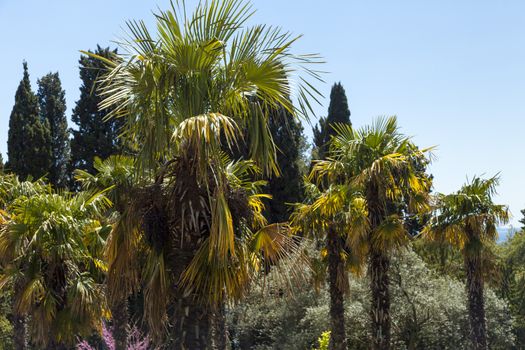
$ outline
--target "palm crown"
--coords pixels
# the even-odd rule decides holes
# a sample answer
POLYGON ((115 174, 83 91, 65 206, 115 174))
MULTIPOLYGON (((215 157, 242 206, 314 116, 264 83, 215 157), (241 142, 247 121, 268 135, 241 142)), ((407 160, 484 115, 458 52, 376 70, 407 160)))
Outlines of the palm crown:
POLYGON ((4 267, 0 287, 12 282, 16 284, 15 303, 18 314, 31 316, 32 328, 32 340, 41 345, 46 345, 49 341, 70 342, 75 341, 75 334, 87 334, 94 328, 99 328, 101 319, 105 314, 103 289, 101 283, 106 266, 102 259, 102 251, 108 231, 99 220, 111 202, 101 194, 80 193, 75 195, 67 193, 52 193, 49 188, 34 188, 25 195, 20 195, 8 205, 9 219, 0 231, 0 252, 1 262, 4 267))
MULTIPOLYGON (((378 119, 375 124, 358 129, 345 125, 335 125, 337 135, 333 137, 330 147, 330 157, 326 160, 316 161, 310 177, 320 183, 326 181, 345 185, 344 189, 345 193, 353 193, 353 215, 348 216, 350 223, 359 218, 359 213, 363 214, 363 203, 366 210, 367 224, 360 220, 356 221, 357 227, 349 232, 349 238, 356 242, 370 239, 369 243, 381 249, 395 246, 406 240, 407 236, 403 221, 408 215, 420 213, 427 209, 428 197, 431 181, 423 172, 418 170, 418 164, 428 162, 425 153, 429 150, 420 150, 405 136, 399 133, 396 117, 378 119), (356 202, 356 196, 361 199, 356 202)), ((330 185, 330 191, 336 188, 330 185)))
POLYGON ((495 241, 497 234, 497 225, 509 221, 509 212, 507 206, 494 204, 492 199, 499 181, 499 177, 495 176, 488 179, 483 179, 479 177, 475 177, 455 193, 447 195, 438 194, 435 199, 435 207, 436 213, 431 220, 425 231, 431 238, 448 242, 456 246, 466 253, 470 249, 478 249, 483 245, 495 241))

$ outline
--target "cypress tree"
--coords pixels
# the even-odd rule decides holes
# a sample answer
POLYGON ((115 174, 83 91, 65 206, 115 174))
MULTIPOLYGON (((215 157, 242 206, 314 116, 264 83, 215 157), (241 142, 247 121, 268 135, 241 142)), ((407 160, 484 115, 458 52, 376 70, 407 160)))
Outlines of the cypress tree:
POLYGON ((306 149, 306 142, 301 123, 282 107, 270 114, 269 123, 269 127, 275 144, 277 148, 277 162, 280 168, 281 175, 279 177, 273 176, 268 182, 267 193, 272 195, 272 200, 267 203, 265 213, 269 223, 287 222, 292 209, 289 204, 301 202, 304 198, 304 192, 302 176, 306 167, 306 163, 303 156, 306 149))
POLYGON ((24 70, 23 77, 17 89, 15 96, 15 103, 10 116, 8 136, 8 148, 9 170, 15 173, 23 179, 30 177, 38 178, 48 173, 50 166, 51 155, 49 126, 48 122, 40 117, 37 97, 31 89, 28 70, 26 61, 23 65, 24 70))
POLYGON ((341 83, 340 82, 333 84, 330 95, 330 102, 327 117, 321 117, 318 125, 315 126, 313 130, 315 149, 317 153, 316 158, 321 159, 325 158, 327 150, 327 145, 330 140, 331 136, 336 135, 332 125, 338 123, 351 124, 350 117, 351 114, 348 105, 348 103, 345 91, 341 83))
MULTIPOLYGON (((289 215, 293 209, 289 204, 301 202, 304 198, 303 175, 306 171, 306 163, 304 156, 307 146, 301 123, 282 107, 273 110, 269 113, 268 126, 270 132, 277 150, 277 156, 276 161, 280 171, 280 176, 273 176, 270 178, 264 192, 272 196, 272 199, 265 203, 265 210, 264 214, 269 223, 278 223, 288 221, 289 215)), ((247 144, 249 137, 248 132, 245 130, 243 140, 239 142, 238 146, 231 149, 224 149, 234 159, 249 159, 249 151, 247 144)))
POLYGON ((523 226, 522 225, 521 230, 525 230, 525 209, 521 209, 523 210, 520 210, 521 215, 523 216, 519 221, 523 226))
MULTIPOLYGON (((109 112, 108 110, 99 110, 98 105, 101 101, 101 97, 98 95, 96 82, 99 77, 104 73, 106 68, 102 61, 86 55, 82 55, 79 61, 80 67, 80 76, 82 83, 80 90, 80 97, 73 111, 72 118, 72 122, 78 126, 77 130, 71 130, 73 137, 71 143, 71 162, 73 169, 82 169, 94 174, 93 160, 96 155, 103 160, 113 154, 121 153, 122 148, 121 143, 118 137, 122 123, 119 119, 104 120, 109 112)), ((111 57, 117 51, 98 46, 94 54, 104 57, 111 57)))
POLYGON ((65 113, 66 109, 65 92, 62 88, 58 72, 56 73, 50 73, 38 80, 39 89, 37 94, 39 101, 41 119, 46 119, 49 125, 51 142, 51 166, 49 170, 49 179, 52 184, 57 187, 65 187, 67 184, 68 176, 67 172, 70 155, 69 132, 65 113))
MULTIPOLYGON (((330 299, 331 337, 329 349, 347 349, 344 310, 344 296, 345 292, 338 281, 340 276, 340 271, 344 271, 346 267, 344 262, 341 258, 341 252, 345 250, 345 244, 344 240, 333 228, 329 228, 326 233, 325 245, 327 253, 327 264, 330 299)), ((335 133, 333 126, 336 123, 351 124, 347 98, 344 89, 340 83, 336 83, 332 87, 330 95, 330 102, 328 110, 328 114, 326 118, 321 117, 318 124, 313 128, 314 140, 314 152, 313 157, 320 159, 325 159, 328 152, 328 145, 331 138, 335 133)))

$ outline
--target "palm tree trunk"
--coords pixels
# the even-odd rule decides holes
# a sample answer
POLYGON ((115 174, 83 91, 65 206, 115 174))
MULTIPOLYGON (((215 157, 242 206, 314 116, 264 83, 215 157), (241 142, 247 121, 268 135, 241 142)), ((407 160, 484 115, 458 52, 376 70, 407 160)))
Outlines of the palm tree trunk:
POLYGON ((371 311, 373 344, 371 348, 378 350, 386 350, 390 349, 391 330, 390 309, 389 281, 388 272, 390 264, 390 258, 383 253, 372 249, 369 262, 369 270, 371 286, 372 300, 371 311))
POLYGON ((172 345, 171 349, 182 350, 190 349, 195 350, 205 350, 209 348, 209 325, 210 313, 208 309, 198 303, 191 296, 180 298, 175 306, 172 322, 172 345))
POLYGON ((128 304, 127 298, 122 298, 113 305, 111 309, 112 317, 112 332, 115 343, 115 350, 127 350, 128 332, 128 321, 129 317, 128 304))
POLYGON ((210 330, 211 308, 200 302, 198 296, 194 294, 188 294, 184 288, 179 283, 183 273, 194 257, 200 243, 200 236, 196 234, 188 234, 177 238, 181 240, 174 244, 179 247, 175 249, 171 264, 174 277, 174 284, 173 288, 175 298, 173 308, 171 315, 171 331, 172 345, 169 349, 182 350, 190 349, 193 350, 203 350, 208 349, 211 344, 210 337, 210 330))
POLYGON ((465 256, 465 267, 467 275, 467 286, 468 304, 469 318, 471 329, 470 333, 473 350, 487 350, 486 327, 484 301, 484 285, 481 273, 481 259, 480 254, 476 254, 476 256, 465 256))
POLYGON ((380 247, 376 247, 375 238, 376 231, 379 226, 386 216, 386 207, 378 201, 379 196, 377 186, 373 185, 367 189, 367 197, 368 215, 370 224, 369 249, 368 271, 370 279, 371 299, 371 304, 372 336, 373 340, 371 348, 375 350, 390 350, 391 333, 389 278, 390 258, 380 247))
POLYGON ((213 312, 210 323, 211 323, 211 331, 212 349, 217 350, 226 350, 227 346, 227 332, 226 327, 225 308, 222 302, 213 312))
POLYGON ((68 350, 70 347, 61 342, 50 341, 47 346, 46 349, 47 350, 68 350))
POLYGON ((345 278, 344 265, 340 255, 341 249, 340 239, 333 230, 329 230, 327 240, 328 262, 329 278, 330 302, 331 334, 329 348, 331 350, 347 350, 347 343, 345 327, 344 310, 344 291, 342 288, 344 285, 340 278, 345 278))
POLYGON ((16 309, 16 303, 17 297, 22 291, 23 286, 20 281, 16 281, 14 287, 14 292, 12 304, 12 314, 13 336, 14 350, 24 350, 27 348, 26 337, 26 324, 24 315, 20 315, 16 309))

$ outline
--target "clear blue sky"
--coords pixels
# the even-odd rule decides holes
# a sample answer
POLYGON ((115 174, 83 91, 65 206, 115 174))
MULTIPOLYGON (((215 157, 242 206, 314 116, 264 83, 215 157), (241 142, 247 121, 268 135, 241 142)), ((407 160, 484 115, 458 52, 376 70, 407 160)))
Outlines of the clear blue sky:
MULTIPOLYGON (((516 224, 525 205, 525 163, 522 158, 525 150, 525 2, 521 0, 491 1, 476 0, 404 1, 363 1, 253 0, 258 11, 253 22, 279 25, 304 36, 297 46, 300 52, 319 52, 326 60, 326 83, 319 88, 328 97, 332 82, 341 81, 346 89, 354 125, 369 123, 375 116, 396 114, 405 133, 412 135, 420 146, 437 145, 436 158, 431 170, 435 176, 435 189, 444 192, 455 191, 469 175, 478 174, 492 175, 500 171, 502 182, 497 200, 509 204, 516 224)), ((153 23, 151 11, 158 6, 166 9, 170 1, 106 0, 75 1, 71 0, 0 0, 0 30, 3 50, 0 67, 0 149, 5 159, 8 121, 16 88, 22 76, 22 60, 27 59, 34 90, 37 78, 51 71, 59 71, 66 92, 69 115, 79 94, 78 60, 79 50, 94 48, 97 43, 107 46, 121 34, 125 20, 133 18, 153 23)), ((317 109, 319 116, 326 113, 327 99, 317 109)), ((310 127, 306 125, 307 134, 311 135, 310 127)))

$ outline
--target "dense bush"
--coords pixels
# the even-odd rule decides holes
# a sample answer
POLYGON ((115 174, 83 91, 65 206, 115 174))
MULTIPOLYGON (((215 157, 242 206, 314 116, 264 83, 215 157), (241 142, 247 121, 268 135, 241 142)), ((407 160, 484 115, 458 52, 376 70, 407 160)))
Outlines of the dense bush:
MULTIPOLYGON (((463 282, 448 276, 443 276, 428 268, 419 256, 409 249, 393 257, 391 273, 393 336, 394 349, 468 349, 469 344, 465 286, 463 282)), ((318 346, 318 337, 329 328, 328 304, 329 300, 327 291, 323 287, 317 295, 306 281, 299 282, 293 290, 279 287, 279 280, 271 272, 261 283, 255 286, 245 302, 231 310, 228 321, 232 343, 239 349, 309 349, 318 346)), ((350 278, 350 291, 345 302, 346 306, 347 330, 350 349, 368 349, 370 340, 369 328, 369 289, 367 279, 363 276, 350 278)), ((509 349, 513 347, 512 323, 507 303, 489 288, 486 292, 486 309, 489 344, 489 349, 509 349)))

